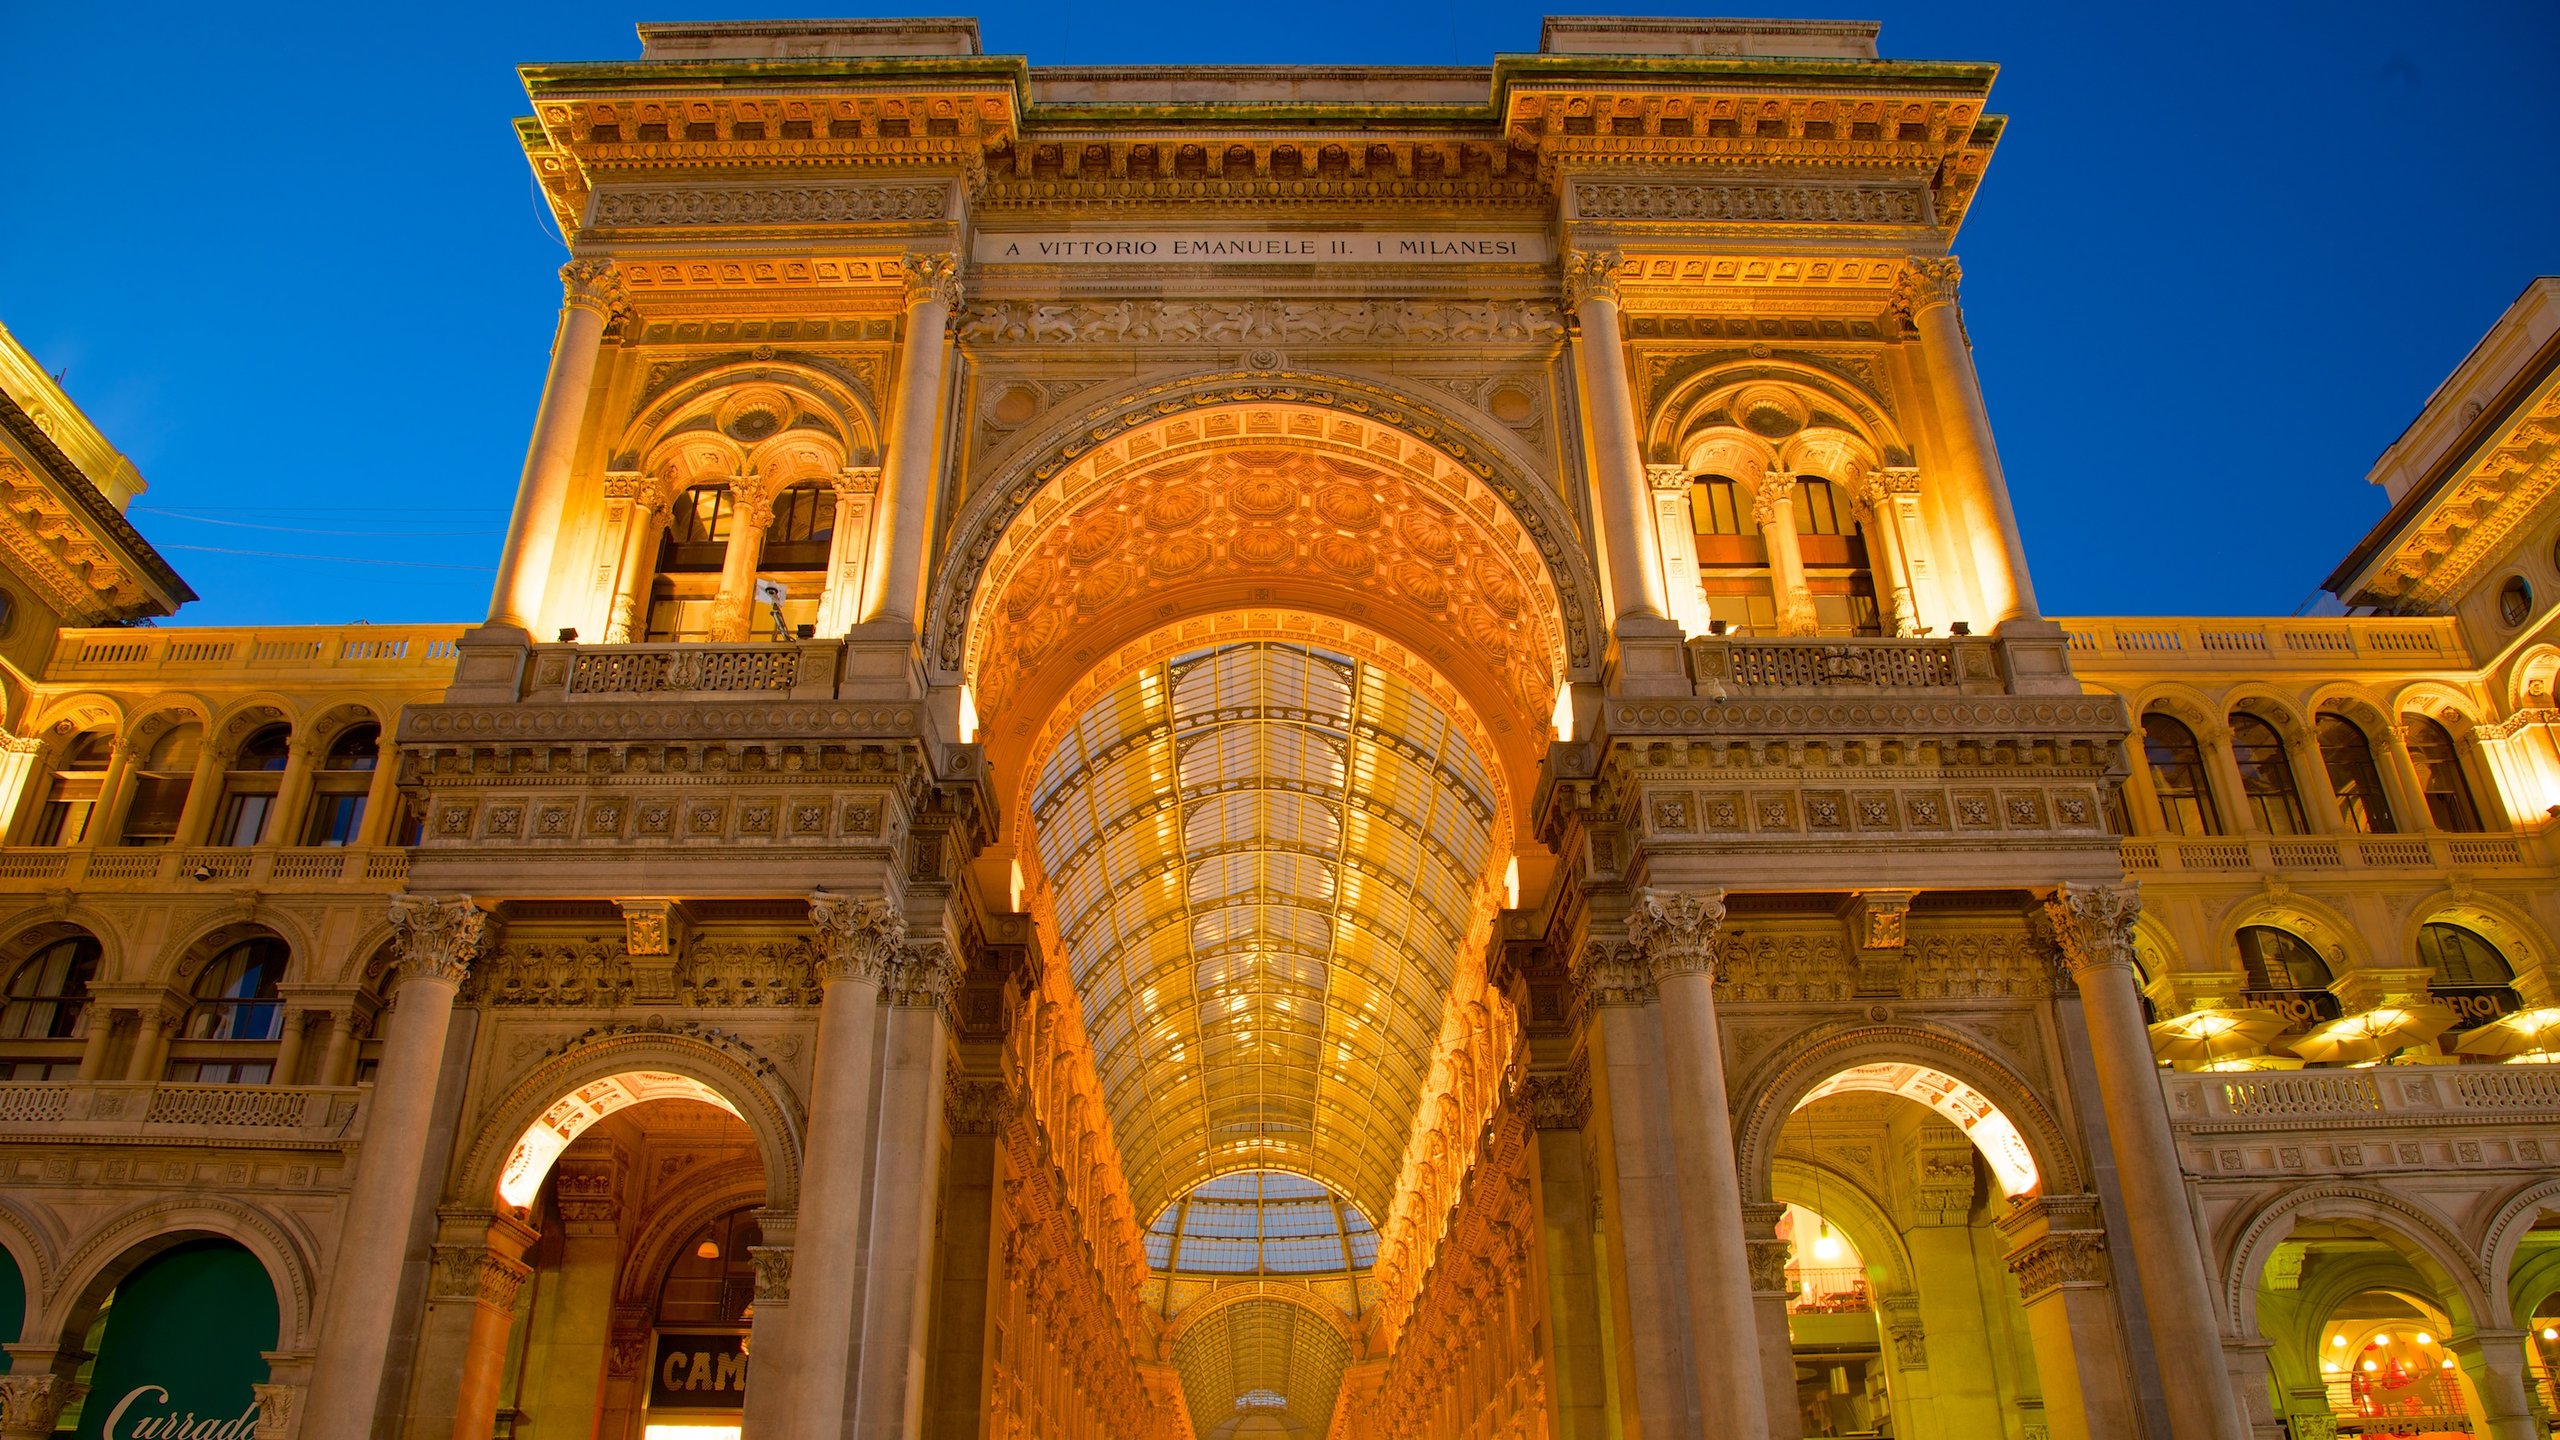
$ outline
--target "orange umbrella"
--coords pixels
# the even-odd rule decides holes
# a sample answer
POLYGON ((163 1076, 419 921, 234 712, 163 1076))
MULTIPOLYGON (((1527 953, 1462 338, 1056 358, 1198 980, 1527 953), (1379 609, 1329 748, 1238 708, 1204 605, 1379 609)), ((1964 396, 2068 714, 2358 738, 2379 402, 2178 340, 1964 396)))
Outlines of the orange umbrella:
POLYGON ((2381 1060, 2402 1049, 2435 1039, 2459 1018, 2451 1008, 2433 1001, 2383 1006, 2324 1023, 2291 1043, 2289 1048, 2309 1061, 2349 1065, 2381 1060))
POLYGON ((2181 1064, 2207 1065, 2257 1054, 2288 1025, 2284 1017, 2265 1010, 2249 1008, 2203 1008, 2148 1027, 2155 1057, 2181 1064))
POLYGON ((2458 1042, 2457 1048, 2463 1053, 2504 1056, 2538 1054, 2560 1048, 2560 1007, 2542 1007, 2515 1012, 2473 1029, 2458 1042))

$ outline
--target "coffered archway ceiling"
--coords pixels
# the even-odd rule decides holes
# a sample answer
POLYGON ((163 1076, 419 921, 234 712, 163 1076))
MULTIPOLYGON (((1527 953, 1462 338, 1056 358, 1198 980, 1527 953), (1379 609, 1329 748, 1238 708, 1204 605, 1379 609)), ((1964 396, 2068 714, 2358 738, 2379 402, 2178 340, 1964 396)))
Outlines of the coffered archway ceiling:
POLYGON ((1150 1217, 1199 1183, 1232 1171, 1279 1168, 1314 1178, 1371 1216, 1388 1215, 1462 944, 1490 897, 1487 873, 1498 806, 1484 760, 1450 716, 1416 685, 1376 663, 1312 646, 1260 640, 1190 651, 1135 669, 1084 704, 1044 756, 1026 808, 1046 890, 1042 904, 1068 964, 1136 1213, 1150 1217))
POLYGON ((1350 621, 1408 648, 1463 689, 1489 729, 1516 738, 1522 755, 1542 751, 1559 684, 1594 659, 1579 590, 1560 591, 1551 566, 1571 564, 1561 526, 1521 491, 1378 416, 1276 401, 1189 410, 1127 429, 1017 484, 989 482, 954 538, 966 558, 943 583, 942 613, 959 626, 937 643, 974 689, 979 715, 989 718, 991 762, 1002 763, 1095 661, 1143 631, 1181 619, 1257 607, 1284 607, 1350 621))

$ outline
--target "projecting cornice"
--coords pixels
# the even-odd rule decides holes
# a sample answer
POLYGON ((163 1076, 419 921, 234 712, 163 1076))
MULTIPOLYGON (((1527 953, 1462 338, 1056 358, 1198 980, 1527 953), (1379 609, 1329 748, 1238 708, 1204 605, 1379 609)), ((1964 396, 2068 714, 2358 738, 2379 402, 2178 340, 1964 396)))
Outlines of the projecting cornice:
POLYGON ((14 395, 0 393, 0 541, 12 570, 40 591, 68 625, 94 626, 165 614, 198 597, 14 395))

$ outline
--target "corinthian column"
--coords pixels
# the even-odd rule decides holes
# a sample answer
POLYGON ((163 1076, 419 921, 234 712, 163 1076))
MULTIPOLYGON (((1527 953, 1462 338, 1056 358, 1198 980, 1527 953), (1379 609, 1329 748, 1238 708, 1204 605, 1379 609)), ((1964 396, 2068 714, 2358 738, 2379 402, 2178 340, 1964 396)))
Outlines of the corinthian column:
POLYGON ((437 1087, 455 995, 479 949, 488 917, 467 897, 441 898, 404 894, 393 897, 390 910, 400 974, 367 1119, 366 1133, 329 1282, 305 1432, 314 1436, 361 1436, 369 1433, 390 1345, 394 1297, 406 1259, 437 1087))
POLYGON ((808 1440, 837 1440, 850 1421, 847 1378, 855 1371, 862 1226, 868 1196, 862 1183, 871 1140, 870 1105, 876 1014, 881 988, 904 945, 906 922, 889 902, 821 892, 810 896, 810 912, 819 945, 818 974, 824 988, 790 1282, 790 1330, 781 1357, 761 1345, 755 1360, 758 1386, 773 1387, 778 1366, 797 1402, 781 1407, 781 1416, 808 1440))
POLYGON ((921 1434, 929 1297, 939 1181, 948 1041, 945 1012, 957 971, 948 945, 935 941, 905 947, 890 977, 886 1051, 882 1058, 871 1228, 871 1258, 866 1272, 855 1440, 890 1440, 921 1434))
POLYGON ((628 302, 609 262, 573 259, 560 270, 565 294, 543 396, 537 414, 505 546, 501 553, 488 623, 531 630, 538 619, 568 498, 571 465, 607 321, 628 302))
POLYGON ((887 448, 878 518, 874 521, 869 600, 863 608, 863 620, 915 623, 921 612, 924 561, 937 476, 949 350, 948 319, 961 300, 960 258, 955 253, 911 253, 905 257, 906 305, 896 408, 887 448))
POLYGON ((1772 461, 1755 493, 1753 512, 1768 553, 1780 633, 1799 636, 1816 634, 1817 622, 1805 576, 1800 541, 1794 522, 1795 479, 1782 464, 1772 461))
POLYGON ((1919 619, 1906 558, 1897 487, 1894 476, 1910 476, 1913 471, 1884 471, 1868 479, 1856 492, 1855 505, 1875 552, 1870 557, 1883 604, 1886 633, 1905 638, 1919 634, 1919 619))
POLYGON ((1649 521, 1649 489, 1622 339, 1616 251, 1572 250, 1563 265, 1563 299, 1578 321, 1574 348, 1594 466, 1594 478, 1616 618, 1670 619, 1662 568, 1649 521))
POLYGON ((2081 995, 2102 1104, 2125 1202, 2127 1226, 2161 1374, 2175 1440, 2245 1440, 2245 1431, 2232 1397, 2206 1272, 2133 978, 2133 923, 2140 910, 2137 886, 2061 886, 2043 906, 2058 947, 2081 995))
POLYGON ((0 1440, 52 1440, 61 1411, 87 1392, 87 1387, 72 1380, 68 1374, 41 1372, 0 1375, 0 1440))
POLYGON ((662 512, 653 477, 635 476, 620 481, 630 490, 622 547, 602 638, 607 643, 628 643, 639 639, 647 624, 648 591, 654 578, 652 565, 662 512))
POLYGON ((1947 447, 1946 479, 1975 545, 1975 565, 1994 623, 2038 617, 2021 540, 1958 306, 1957 293, 1962 271, 1954 257, 1913 257, 1897 283, 1892 305, 1909 318, 1919 334, 1921 359, 1938 412, 1939 431, 1947 447))
MULTIPOLYGON (((1663 1029, 1663 1070, 1670 1101, 1672 1150, 1681 1199, 1681 1247, 1686 1266, 1692 1373, 1703 1379, 1736 1366, 1753 1373, 1761 1352, 1752 1272, 1713 993, 1718 934, 1726 912, 1722 893, 1648 889, 1640 892, 1628 935, 1644 956, 1659 996, 1663 1029)), ((1710 1433, 1745 1440, 1761 1440, 1770 1433, 1765 1394, 1759 1383, 1740 1383, 1707 1400, 1718 1418, 1710 1433)))
POLYGON ((734 643, 747 639, 758 627, 754 591, 765 537, 773 519, 768 482, 759 482, 742 475, 732 482, 732 522, 724 554, 721 580, 713 604, 709 630, 711 640, 734 643))

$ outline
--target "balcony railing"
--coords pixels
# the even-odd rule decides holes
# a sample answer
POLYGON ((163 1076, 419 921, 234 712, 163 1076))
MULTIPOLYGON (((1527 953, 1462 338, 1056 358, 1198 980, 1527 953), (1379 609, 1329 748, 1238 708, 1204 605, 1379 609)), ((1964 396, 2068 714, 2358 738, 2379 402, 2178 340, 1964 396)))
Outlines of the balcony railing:
POLYGON ((2254 673, 2271 669, 2340 670, 2467 665, 2454 620, 2436 617, 2398 618, 2329 617, 2269 619, 2170 618, 2078 618, 2062 620, 2074 670, 2085 675, 2113 669, 2244 669, 2254 673))
POLYGON ((150 628, 66 629, 57 635, 46 678, 110 683, 224 675, 323 672, 339 678, 376 677, 396 683, 441 682, 454 668, 462 625, 242 628, 150 628))
POLYGON ((2128 839, 2122 842, 2122 862, 2128 873, 2229 873, 2242 874, 2400 869, 2459 869, 2474 871, 2547 865, 2541 840, 2513 834, 2475 835, 2439 835, 2363 836, 2164 838, 2128 839))
POLYGON ((2436 1065, 2345 1069, 2222 1073, 2162 1071, 2159 1076, 2174 1126, 2207 1131, 2286 1130, 2308 1120, 2396 1121, 2422 1127, 2467 1123, 2511 1123, 2522 1117, 2560 1122, 2560 1067, 2436 1065))
POLYGON ((397 890, 405 884, 409 867, 408 850, 344 848, 13 847, 0 849, 0 889, 52 888, 67 885, 106 889, 155 887, 185 881, 211 886, 243 884, 397 890))
POLYGON ((221 1132, 226 1138, 342 1142, 358 1138, 370 1086, 290 1086, 56 1081, 0 1083, 0 1139, 26 1127, 40 1127, 44 1139, 119 1137, 177 1141, 200 1137, 207 1131, 221 1132))

